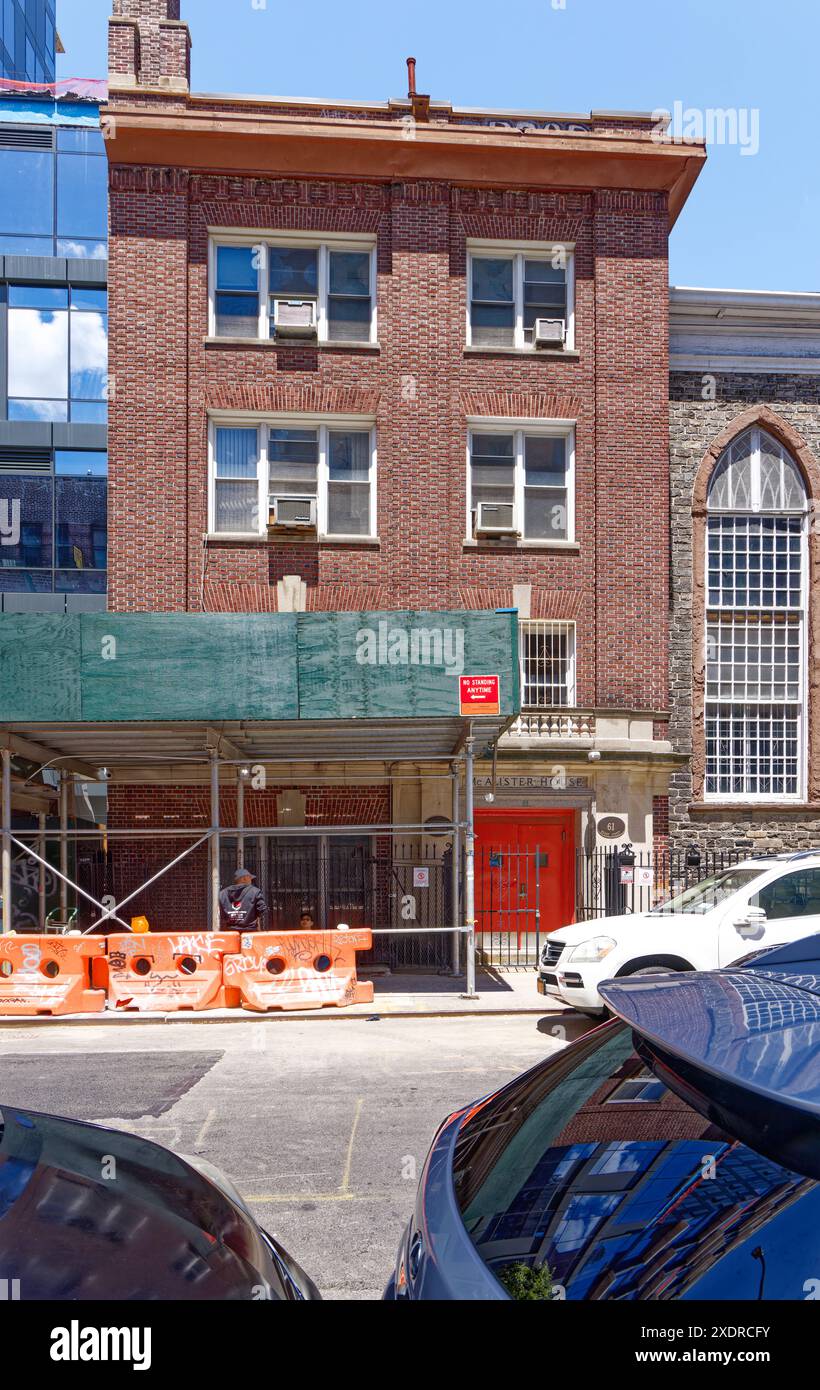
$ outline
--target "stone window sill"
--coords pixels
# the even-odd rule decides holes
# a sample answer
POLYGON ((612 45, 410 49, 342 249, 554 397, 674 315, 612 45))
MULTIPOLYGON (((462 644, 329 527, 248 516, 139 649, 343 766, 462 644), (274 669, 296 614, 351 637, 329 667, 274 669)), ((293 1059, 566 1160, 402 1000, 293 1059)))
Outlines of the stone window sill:
POLYGON ((547 349, 513 348, 485 345, 469 345, 464 348, 464 356, 478 355, 483 356, 500 356, 518 358, 530 358, 536 360, 543 358, 575 361, 580 360, 581 352, 576 349, 547 349))
POLYGON ((319 341, 315 339, 291 339, 287 340, 218 336, 206 336, 203 340, 205 348, 217 348, 277 350, 309 349, 321 351, 354 351, 378 354, 381 350, 381 344, 377 343, 348 340, 319 341))
POLYGON ((567 553, 580 553, 580 542, 572 541, 506 540, 502 539, 497 541, 469 539, 463 541, 463 550, 494 554, 500 552, 514 552, 535 550, 540 551, 551 551, 567 553))
POLYGON ((288 535, 270 534, 262 535, 238 533, 208 533, 206 538, 209 543, 225 543, 233 545, 308 544, 327 546, 363 547, 378 548, 381 544, 380 537, 358 536, 318 536, 314 533, 298 535, 292 534, 288 535))

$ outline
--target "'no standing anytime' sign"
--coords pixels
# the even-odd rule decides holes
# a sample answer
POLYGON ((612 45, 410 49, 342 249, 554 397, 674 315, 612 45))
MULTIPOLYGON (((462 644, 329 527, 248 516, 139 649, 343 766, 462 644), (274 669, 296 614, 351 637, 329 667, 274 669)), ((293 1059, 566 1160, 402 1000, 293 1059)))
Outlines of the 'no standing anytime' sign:
POLYGON ((484 676, 460 676, 460 712, 462 716, 498 715, 500 711, 500 679, 498 675, 488 675, 484 676))

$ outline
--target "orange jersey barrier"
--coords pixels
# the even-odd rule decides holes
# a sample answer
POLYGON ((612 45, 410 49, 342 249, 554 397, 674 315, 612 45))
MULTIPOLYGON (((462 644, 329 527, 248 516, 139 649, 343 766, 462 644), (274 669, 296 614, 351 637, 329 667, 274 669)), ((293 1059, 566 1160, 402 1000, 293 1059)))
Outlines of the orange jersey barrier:
POLYGON ((238 1006, 240 996, 235 988, 227 988, 223 982, 223 957, 238 950, 240 936, 235 932, 213 933, 204 931, 192 933, 181 932, 113 935, 108 937, 106 957, 94 965, 94 981, 105 985, 109 1008, 120 1011, 169 1012, 238 1006))
POLYGON ((92 965, 104 959, 105 941, 100 938, 57 936, 32 934, 20 936, 0 936, 0 1015, 28 1016, 102 1012, 106 997, 104 990, 92 986, 92 965))
POLYGON ((256 1011, 310 1009, 373 1002, 373 982, 358 982, 356 972, 356 951, 371 949, 372 937, 370 930, 347 931, 272 933, 241 933, 241 954, 225 956, 223 967, 225 986, 238 988, 243 1008, 256 1011))

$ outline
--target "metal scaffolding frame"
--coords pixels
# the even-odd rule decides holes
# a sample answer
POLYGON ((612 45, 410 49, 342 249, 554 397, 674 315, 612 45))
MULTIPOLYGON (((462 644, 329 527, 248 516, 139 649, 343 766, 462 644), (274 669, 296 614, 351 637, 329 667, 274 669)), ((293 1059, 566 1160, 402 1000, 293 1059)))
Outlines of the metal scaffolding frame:
MULTIPOLYGON (((129 932, 132 926, 118 914, 125 906, 203 845, 207 844, 211 928, 219 931, 220 849, 224 837, 236 838, 239 864, 244 863, 245 837, 250 832, 245 823, 245 775, 250 757, 236 756, 239 750, 220 734, 207 739, 208 746, 199 756, 186 754, 185 762, 208 765, 211 825, 203 831, 202 827, 91 829, 69 827, 69 801, 74 777, 95 780, 93 765, 79 761, 75 752, 60 753, 0 727, 0 829, 2 841, 2 934, 12 932, 12 861, 14 847, 39 866, 38 897, 41 929, 45 923, 45 874, 48 869, 60 880, 60 921, 67 923, 69 894, 73 890, 101 912, 94 926, 111 920, 129 932), (128 839, 190 839, 195 841, 112 908, 98 901, 69 876, 69 843, 98 838, 105 841, 128 839), (28 757, 43 758, 39 772, 58 763, 67 764, 59 769, 59 829, 48 830, 42 813, 36 829, 15 832, 12 827, 12 758, 17 755, 28 757), (227 768, 236 768, 237 826, 220 825, 220 772, 227 768), (46 842, 51 838, 59 842, 59 871, 46 859, 46 842), (221 756, 224 745, 231 756, 221 756)), ((474 763, 477 741, 494 745, 512 721, 504 718, 496 721, 463 719, 453 751, 426 753, 421 746, 415 757, 399 756, 395 764, 441 764, 444 770, 437 780, 452 781, 452 819, 435 823, 436 835, 452 835, 452 921, 435 927, 378 928, 375 935, 449 934, 452 938, 452 975, 461 975, 461 939, 466 937, 465 960, 466 987, 464 997, 476 998, 475 915, 474 763), (464 815, 461 819, 461 777, 464 781, 464 815), (483 732, 478 740, 475 725, 483 732)), ((371 836, 430 835, 430 826, 391 822, 385 824, 252 827, 253 836, 301 837, 365 834, 371 836)), ((392 782, 404 776, 416 781, 425 779, 424 771, 396 775, 386 760, 380 775, 377 770, 381 757, 331 754, 308 758, 274 757, 267 760, 275 769, 340 765, 370 766, 379 782, 392 782)), ((176 754, 146 754, 146 767, 156 768, 168 761, 178 768, 182 759, 176 754)), ((142 765, 130 754, 108 760, 109 765, 137 773, 142 765)), ((297 777, 277 772, 276 779, 298 784, 297 777)))

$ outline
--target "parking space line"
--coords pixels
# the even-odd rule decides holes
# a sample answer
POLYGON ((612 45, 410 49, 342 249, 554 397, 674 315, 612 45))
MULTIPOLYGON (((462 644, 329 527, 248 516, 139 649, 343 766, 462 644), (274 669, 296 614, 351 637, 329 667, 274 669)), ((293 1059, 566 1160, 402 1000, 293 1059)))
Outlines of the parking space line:
POLYGON ((357 1098, 355 1112, 347 1152, 344 1171, 339 1191, 343 1195, 349 1192, 353 1152, 356 1134, 365 1098, 357 1098))

